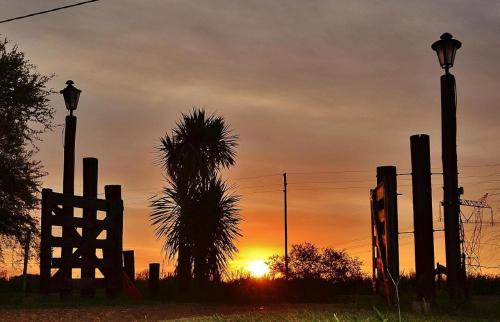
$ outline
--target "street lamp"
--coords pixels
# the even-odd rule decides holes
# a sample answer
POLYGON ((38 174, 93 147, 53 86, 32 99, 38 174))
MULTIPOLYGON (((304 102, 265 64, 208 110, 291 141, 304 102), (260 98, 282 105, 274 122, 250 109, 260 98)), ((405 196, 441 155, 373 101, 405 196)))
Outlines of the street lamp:
POLYGON ((462 46, 461 42, 453 38, 453 36, 449 33, 443 33, 438 41, 434 42, 431 47, 437 54, 439 61, 441 67, 446 70, 447 75, 450 67, 453 67, 456 51, 462 46))
MULTIPOLYGON (((67 86, 59 92, 63 95, 66 107, 70 111, 70 115, 67 115, 65 121, 64 144, 64 158, 63 181, 63 194, 67 196, 74 196, 74 182, 75 160, 75 143, 77 118, 73 115, 73 111, 77 109, 78 104, 81 91, 72 85, 75 83, 71 80, 66 81, 67 86)), ((62 261, 61 266, 61 275, 64 280, 70 280, 72 276, 71 264, 68 260, 72 257, 73 250, 72 246, 62 245, 61 256, 62 261)), ((72 218, 74 215, 74 210, 72 205, 63 205, 62 213, 65 218, 72 218)), ((70 227, 63 226, 62 233, 63 240, 66 240, 71 237, 72 232, 70 227)), ((69 295, 72 291, 65 290, 60 293, 62 297, 69 295)))
POLYGON ((70 112, 70 115, 73 115, 73 110, 76 110, 78 105, 80 93, 82 91, 72 85, 75 83, 71 80, 69 80, 65 83, 68 85, 64 89, 59 92, 63 95, 66 107, 70 112))
POLYGON ((454 75, 449 72, 449 68, 453 66, 456 52, 461 46, 461 42, 452 38, 452 34, 445 33, 440 36, 441 39, 433 43, 431 47, 437 54, 440 66, 445 70, 445 74, 440 77, 441 85, 442 151, 443 181, 443 197, 445 240, 447 275, 447 284, 450 296, 459 301, 465 299, 465 268, 461 253, 460 220, 460 195, 461 191, 458 186, 457 145, 456 141, 457 133, 456 111, 457 107, 456 83, 454 75))

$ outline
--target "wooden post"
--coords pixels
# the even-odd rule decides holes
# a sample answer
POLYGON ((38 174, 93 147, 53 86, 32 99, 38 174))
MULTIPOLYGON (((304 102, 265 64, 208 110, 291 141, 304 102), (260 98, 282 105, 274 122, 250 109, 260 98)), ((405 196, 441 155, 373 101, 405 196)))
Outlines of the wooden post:
MULTIPOLYGON (((95 293, 94 287, 96 260, 96 248, 93 240, 95 233, 95 228, 97 216, 97 210, 95 209, 83 208, 83 220, 89 224, 89 226, 82 228, 82 241, 88 245, 82 253, 82 263, 81 278, 87 282, 81 284, 87 286, 81 288, 81 296, 93 297, 95 293)), ((89 199, 97 199, 98 179, 98 160, 95 158, 83 158, 83 197, 89 199)))
POLYGON ((51 265, 51 260, 52 254, 50 245, 51 229, 50 219, 51 213, 51 197, 52 189, 42 189, 41 216, 41 225, 40 248, 40 292, 43 294, 48 294, 50 291, 51 265))
POLYGON ((399 238, 398 223, 397 191, 396 166, 383 166, 381 167, 377 167, 377 183, 383 182, 384 186, 384 192, 385 196, 384 199, 386 202, 384 206, 387 216, 386 220, 387 252, 387 259, 388 269, 392 277, 395 281, 399 279, 399 246, 398 242, 399 238))
POLYGON ((150 263, 149 266, 149 288, 150 296, 154 298, 158 296, 159 290, 159 282, 160 264, 158 263, 150 263))
POLYGON ((127 275, 133 284, 134 282, 135 284, 135 270, 134 251, 132 250, 126 250, 128 251, 123 251, 124 267, 124 271, 127 275))
POLYGON ((285 173, 283 174, 284 196, 284 245, 285 267, 285 279, 288 280, 289 276, 289 272, 288 245, 288 240, 287 209, 287 174, 285 173))
POLYGON ((29 252, 31 237, 31 232, 29 231, 25 234, 24 247, 24 255, 23 276, 22 286, 23 296, 27 295, 26 294, 27 284, 27 273, 29 256, 29 252))
POLYGON ((107 231, 107 240, 109 243, 110 248, 106 253, 107 258, 106 263, 107 270, 106 283, 107 287, 106 292, 108 296, 113 297, 117 295, 122 290, 122 273, 123 231, 123 203, 121 199, 121 185, 107 185, 105 188, 105 197, 108 202, 108 207, 107 216, 110 224, 107 231))
POLYGON ((413 209, 415 252, 415 263, 417 300, 429 302, 433 300, 435 295, 434 272, 434 252, 433 229, 432 200, 431 174, 430 151, 430 141, 428 135, 421 134, 411 136, 410 140, 411 150, 412 178, 413 209))
POLYGON ((444 193, 443 199, 444 217, 446 258, 447 276, 447 285, 450 297, 455 300, 460 301, 464 300, 466 295, 464 275, 461 261, 460 214, 460 206, 458 182, 457 147, 456 138, 457 134, 456 109, 456 84, 454 76, 448 72, 441 76, 441 104, 442 126, 442 154, 444 193))
MULTIPOLYGON (((70 115, 66 117, 64 148, 64 161, 63 184, 63 193, 67 196, 74 196, 74 180, 75 158, 75 141, 77 120, 75 116, 70 115)), ((72 265, 71 261, 72 257, 73 249, 72 245, 63 245, 61 253, 60 284, 60 294, 62 298, 71 294, 72 265)), ((67 241, 71 239, 73 227, 63 226, 62 233, 63 240, 67 241)), ((74 213, 73 207, 65 205, 63 208, 63 215, 66 217, 73 217, 74 213)))
POLYGON ((377 282, 379 278, 377 272, 377 259, 378 253, 377 255, 376 240, 376 234, 374 224, 374 216, 377 214, 374 214, 374 197, 373 199, 374 190, 370 188, 370 201, 371 217, 370 215, 371 223, 371 236, 372 258, 372 289, 374 293, 378 293, 377 292, 378 287, 377 282))

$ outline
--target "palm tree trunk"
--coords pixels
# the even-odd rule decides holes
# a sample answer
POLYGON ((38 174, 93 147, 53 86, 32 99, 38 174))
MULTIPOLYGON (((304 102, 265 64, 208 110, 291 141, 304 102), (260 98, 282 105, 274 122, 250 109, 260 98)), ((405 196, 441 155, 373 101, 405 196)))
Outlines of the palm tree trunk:
POLYGON ((190 286, 191 274, 192 267, 191 266, 191 256, 189 248, 186 244, 183 236, 179 245, 178 257, 177 270, 177 274, 179 281, 179 285, 181 290, 186 290, 190 286))

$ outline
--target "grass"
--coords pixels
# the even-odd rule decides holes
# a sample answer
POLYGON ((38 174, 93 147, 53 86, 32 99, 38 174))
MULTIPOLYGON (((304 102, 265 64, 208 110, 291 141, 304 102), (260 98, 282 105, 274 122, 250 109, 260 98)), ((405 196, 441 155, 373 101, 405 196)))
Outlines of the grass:
MULTIPOLYGON (((348 321, 388 321, 398 321, 398 316, 396 311, 388 311, 375 308, 371 310, 365 309, 358 309, 348 306, 340 306, 337 308, 332 307, 328 308, 314 308, 297 310, 291 305, 289 310, 285 310, 276 312, 248 313, 224 315, 218 314, 191 318, 178 319, 173 321, 191 321, 195 322, 216 321, 235 321, 248 322, 301 321, 320 321, 324 322, 329 321, 335 322, 348 321)), ((424 315, 410 312, 403 312, 401 321, 493 321, 498 319, 499 315, 490 317, 464 316, 458 314, 438 312, 424 315)))
MULTIPOLYGON (((23 297, 19 290, 19 285, 13 281, 0 283, 0 309, 19 313, 42 309, 57 312, 62 308, 72 311, 74 315, 85 313, 95 320, 94 316, 105 311, 112 315, 124 310, 143 316, 147 315, 160 319, 191 316, 177 321, 363 321, 398 321, 397 311, 386 306, 380 297, 371 295, 369 287, 353 286, 351 290, 341 286, 306 283, 259 282, 248 280, 228 283, 209 292, 213 297, 210 301, 202 300, 197 304, 190 303, 194 298, 181 299, 175 295, 176 285, 168 280, 162 283, 160 300, 146 299, 140 301, 129 299, 123 296, 113 299, 106 299, 103 289, 98 291, 95 298, 89 299, 80 298, 78 290, 71 298, 61 300, 57 293, 46 296, 38 295, 36 283, 29 284, 27 297, 23 297), (176 311, 180 313, 172 315, 176 311)), ((410 306, 414 297, 413 285, 409 284, 403 287, 401 294, 402 321, 500 321, 500 296, 497 279, 493 281, 477 279, 475 283, 475 294, 470 301, 457 306, 449 301, 446 291, 441 289, 432 308, 432 314, 415 314, 410 306)), ((147 295, 147 283, 138 281, 139 288, 147 295)))

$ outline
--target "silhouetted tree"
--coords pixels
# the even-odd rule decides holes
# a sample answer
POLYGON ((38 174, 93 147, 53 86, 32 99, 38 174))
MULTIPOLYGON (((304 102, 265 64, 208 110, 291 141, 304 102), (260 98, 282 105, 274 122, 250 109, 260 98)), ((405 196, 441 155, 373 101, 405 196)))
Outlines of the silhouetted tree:
POLYGON ((305 279, 310 278, 319 278, 321 275, 321 262, 322 258, 320 252, 317 247, 310 243, 304 243, 302 244, 292 245, 289 258, 289 269, 293 278, 305 279))
MULTIPOLYGON (((293 279, 323 279, 331 281, 345 281, 359 279, 363 277, 361 270, 361 261, 348 255, 344 250, 338 251, 334 249, 330 248, 319 249, 311 243, 300 244, 292 245, 289 257, 289 276, 293 279)), ((269 258, 267 263, 270 270, 271 277, 275 278, 284 276, 285 272, 284 256, 274 255, 269 258)))
POLYGON ((362 261, 358 258, 349 256, 344 249, 339 251, 331 248, 325 248, 321 256, 321 267, 322 265, 321 274, 322 278, 333 281, 344 281, 356 279, 361 279, 363 275, 361 268, 362 261))
POLYGON ((178 123, 172 134, 162 138, 159 150, 162 167, 167 171, 168 181, 161 194, 153 197, 151 201, 151 219, 157 238, 165 238, 164 250, 169 258, 177 257, 177 273, 180 279, 185 282, 193 276, 200 282, 219 279, 227 261, 237 250, 232 240, 239 236, 238 224, 240 220, 236 206, 239 196, 229 195, 227 186, 220 178, 220 170, 234 165, 234 159, 237 136, 232 134, 223 118, 214 115, 206 116, 205 111, 194 109, 191 114, 183 115, 182 121, 178 123))
POLYGON ((37 150, 35 143, 39 139, 39 135, 53 126, 52 122, 54 110, 48 105, 51 92, 46 86, 51 77, 39 74, 23 53, 18 50, 17 46, 11 46, 7 40, 3 38, 0 42, 0 235, 2 239, 0 250, 7 245, 14 245, 16 241, 23 243, 24 237, 29 230, 35 238, 37 231, 36 220, 31 216, 30 212, 37 207, 39 190, 44 173, 40 162, 33 158, 37 150))

